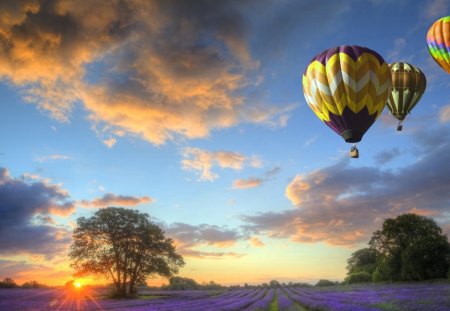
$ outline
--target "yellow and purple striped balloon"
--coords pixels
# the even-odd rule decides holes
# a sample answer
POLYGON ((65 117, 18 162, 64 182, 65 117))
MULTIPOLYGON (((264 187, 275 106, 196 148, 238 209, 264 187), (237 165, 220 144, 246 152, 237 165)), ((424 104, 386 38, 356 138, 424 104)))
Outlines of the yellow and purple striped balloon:
POLYGON ((431 55, 436 62, 448 73, 450 73, 450 15, 439 19, 432 25, 428 31, 427 36, 427 43, 428 49, 431 55))
POLYGON ((349 143, 355 143, 360 141, 365 133, 380 115, 386 104, 391 85, 391 73, 388 65, 380 55, 374 51, 365 47, 345 45, 325 50, 313 58, 307 68, 302 78, 303 90, 306 101, 317 117, 349 143))

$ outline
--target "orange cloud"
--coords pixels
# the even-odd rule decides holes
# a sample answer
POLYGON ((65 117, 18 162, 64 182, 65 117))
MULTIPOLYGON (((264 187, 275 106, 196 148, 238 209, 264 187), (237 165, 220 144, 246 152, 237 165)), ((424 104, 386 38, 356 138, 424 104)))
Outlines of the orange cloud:
POLYGON ((266 245, 259 239, 255 237, 253 237, 249 240, 251 245, 255 247, 262 247, 266 245))
POLYGON ((212 152, 196 148, 189 147, 184 149, 182 154, 185 159, 182 160, 182 167, 184 170, 196 172, 199 176, 199 180, 206 181, 212 181, 218 178, 218 174, 211 171, 214 165, 218 166, 221 168, 228 168, 236 170, 241 170, 246 165, 253 167, 257 167, 261 166, 261 161, 258 157, 252 156, 251 158, 236 152, 222 151, 212 152))
POLYGON ((118 195, 111 193, 106 193, 103 197, 92 200, 91 201, 83 200, 79 202, 83 207, 87 207, 102 208, 109 206, 135 206, 141 204, 148 203, 152 203, 153 199, 147 196, 139 197, 128 196, 118 195))
POLYGON ((261 185, 262 181, 260 178, 251 178, 247 179, 238 179, 233 181, 233 188, 238 189, 245 189, 257 187, 261 185))
POLYGON ((291 201, 293 205, 298 206, 299 206, 302 201, 304 200, 304 196, 307 196, 308 191, 310 187, 309 183, 304 180, 301 175, 297 175, 286 188, 285 193, 286 197, 291 201))
POLYGON ((32 0, 0 3, 0 40, 4 43, 0 48, 0 77, 8 80, 20 88, 25 100, 37 104, 38 108, 61 122, 68 122, 74 105, 80 102, 88 113, 88 118, 102 134, 100 138, 110 148, 115 142, 116 137, 127 135, 137 136, 154 144, 159 145, 178 137, 191 139, 207 137, 212 130, 232 127, 242 122, 284 126, 293 107, 284 107, 255 104, 244 97, 242 90, 254 87, 259 62, 252 57, 248 45, 247 31, 249 27, 240 8, 226 2, 214 3, 203 2, 198 5, 187 5, 183 2, 133 1, 100 1, 55 0, 42 5, 40 1, 32 0), (95 79, 91 79, 90 72, 95 72, 95 79), (207 39, 208 45, 202 44, 207 39))

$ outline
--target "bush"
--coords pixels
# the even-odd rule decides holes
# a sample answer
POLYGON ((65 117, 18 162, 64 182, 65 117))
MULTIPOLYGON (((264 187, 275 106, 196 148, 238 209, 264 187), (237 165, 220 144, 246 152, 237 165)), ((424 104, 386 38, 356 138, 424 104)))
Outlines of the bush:
POLYGON ((372 275, 372 281, 375 282, 379 282, 390 281, 393 279, 390 277, 392 273, 388 265, 382 262, 380 262, 372 275))
POLYGON ((2 281, 0 281, 0 288, 15 288, 19 286, 14 282, 14 280, 10 278, 6 278, 2 281))
POLYGON ((372 277, 368 272, 362 271, 361 272, 357 272, 353 273, 348 276, 347 276, 345 280, 347 284, 360 283, 370 282, 372 281, 372 277))
POLYGON ((325 286, 333 286, 339 284, 335 282, 328 280, 322 279, 318 281, 319 282, 314 285, 320 287, 325 286))

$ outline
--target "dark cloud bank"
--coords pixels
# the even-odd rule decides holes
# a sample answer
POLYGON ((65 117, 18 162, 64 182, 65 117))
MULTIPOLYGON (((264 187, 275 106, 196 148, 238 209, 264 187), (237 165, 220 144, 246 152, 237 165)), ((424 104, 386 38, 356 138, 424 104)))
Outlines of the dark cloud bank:
POLYGON ((52 185, 41 181, 35 182, 31 182, 24 179, 11 177, 5 168, 0 168, 0 255, 11 255, 25 253, 43 255, 50 258, 64 250, 67 244, 70 240, 70 235, 67 229, 57 227, 53 225, 51 216, 55 215, 62 216, 66 216, 72 213, 75 208, 67 193, 57 185, 52 185))

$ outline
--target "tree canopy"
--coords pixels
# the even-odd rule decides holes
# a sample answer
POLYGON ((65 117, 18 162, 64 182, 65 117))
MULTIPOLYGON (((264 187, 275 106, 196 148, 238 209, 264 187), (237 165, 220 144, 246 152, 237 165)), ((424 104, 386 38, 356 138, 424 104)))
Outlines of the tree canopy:
POLYGON ((347 262, 348 280, 353 274, 364 272, 371 276, 374 281, 401 281, 422 280, 447 277, 450 265, 450 245, 447 237, 433 219, 415 214, 407 213, 394 218, 389 218, 384 221, 382 229, 374 232, 367 248, 356 251, 347 262))
POLYGON ((178 272, 179 268, 184 265, 183 259, 175 250, 172 239, 164 237, 164 233, 159 227, 150 221, 148 215, 134 210, 116 207, 109 207, 98 211, 90 218, 81 217, 77 219, 77 225, 73 233, 73 242, 71 246, 69 255, 72 260, 72 266, 75 270, 77 277, 94 274, 103 276, 112 280, 115 286, 117 296, 127 296, 136 293, 136 285, 141 283, 153 275, 158 275, 169 278, 178 272))

